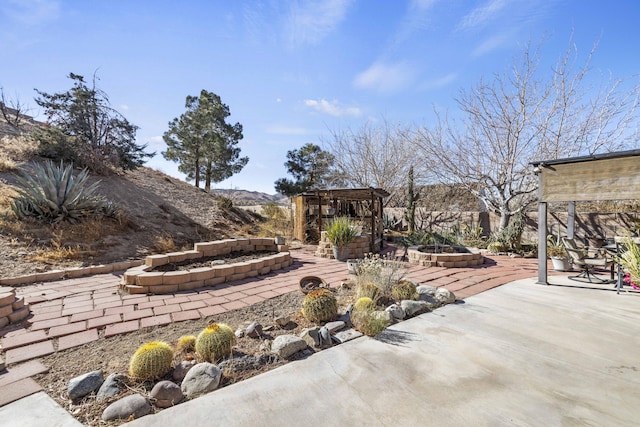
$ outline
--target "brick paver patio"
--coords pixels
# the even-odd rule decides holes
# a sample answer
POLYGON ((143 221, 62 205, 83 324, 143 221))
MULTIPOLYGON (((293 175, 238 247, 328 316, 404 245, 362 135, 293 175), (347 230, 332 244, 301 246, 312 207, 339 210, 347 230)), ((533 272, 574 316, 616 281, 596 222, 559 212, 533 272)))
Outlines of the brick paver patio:
MULTIPOLYGON (((26 394, 10 392, 11 399, 1 399, 0 406, 39 390, 32 383, 23 381, 30 371, 13 365, 97 340, 135 331, 141 328, 165 325, 174 322, 204 318, 246 306, 290 292, 299 290, 299 280, 306 275, 320 276, 331 285, 336 286, 348 277, 347 265, 333 260, 315 257, 309 248, 291 251, 294 262, 290 267, 266 275, 211 287, 165 295, 122 295, 117 291, 123 272, 102 274, 85 277, 39 283, 16 288, 16 295, 24 297, 32 312, 31 317, 19 327, 9 326, 0 331, 0 346, 9 372, 0 375, 0 396, 8 392, 8 388, 20 385, 26 394), (19 376, 15 371, 26 373, 19 376)), ((537 260, 491 255, 481 267, 449 268, 410 266, 406 277, 418 283, 447 288, 462 299, 509 282, 537 276, 537 260)))

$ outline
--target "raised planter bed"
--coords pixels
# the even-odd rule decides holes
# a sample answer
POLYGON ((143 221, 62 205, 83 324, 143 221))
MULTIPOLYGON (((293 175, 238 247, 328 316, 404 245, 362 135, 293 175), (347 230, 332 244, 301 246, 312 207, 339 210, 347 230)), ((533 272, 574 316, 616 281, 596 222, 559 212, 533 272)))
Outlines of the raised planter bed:
POLYGON ((433 266, 452 268, 467 267, 481 265, 484 263, 484 257, 479 253, 472 252, 467 248, 459 246, 439 246, 439 249, 422 246, 410 246, 407 251, 407 255, 409 263, 428 267, 433 266))
POLYGON ((266 274, 272 271, 287 267, 292 263, 291 257, 287 245, 277 245, 274 239, 263 238, 229 239, 210 242, 195 243, 194 250, 189 251, 147 256, 144 265, 128 269, 124 274, 120 288, 130 294, 162 294, 195 289, 266 274), (151 270, 158 266, 176 262, 183 262, 187 260, 196 261, 200 258, 226 255, 235 252, 259 252, 261 251, 277 251, 277 254, 270 255, 248 261, 199 267, 191 269, 160 272, 151 270))

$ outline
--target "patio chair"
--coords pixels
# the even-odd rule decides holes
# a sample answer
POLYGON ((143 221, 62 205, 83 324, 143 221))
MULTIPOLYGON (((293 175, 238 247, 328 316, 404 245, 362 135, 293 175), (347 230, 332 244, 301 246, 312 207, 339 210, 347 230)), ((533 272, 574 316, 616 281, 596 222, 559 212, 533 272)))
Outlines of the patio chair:
POLYGON ((569 277, 572 279, 586 279, 591 283, 594 281, 598 283, 609 283, 611 280, 601 278, 595 275, 594 269, 607 269, 613 264, 613 260, 606 257, 606 252, 602 251, 597 252, 594 256, 590 256, 586 249, 578 247, 574 240, 564 237, 566 238, 562 238, 563 245, 567 253, 570 263, 582 270, 578 276, 569 277))

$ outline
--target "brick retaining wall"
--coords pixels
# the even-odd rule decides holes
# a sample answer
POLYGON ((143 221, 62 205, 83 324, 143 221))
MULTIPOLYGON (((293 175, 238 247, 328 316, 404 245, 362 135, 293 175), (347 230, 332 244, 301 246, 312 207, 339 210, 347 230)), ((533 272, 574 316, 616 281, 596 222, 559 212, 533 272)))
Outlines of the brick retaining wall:
POLYGON ((127 270, 124 274, 120 288, 130 294, 163 294, 195 289, 266 274, 272 271, 287 267, 293 263, 287 245, 277 245, 274 239, 264 238, 231 239, 209 242, 195 243, 194 250, 157 255, 151 255, 146 257, 144 265, 127 270), (155 267, 171 263, 189 260, 197 261, 198 258, 220 256, 235 252, 275 251, 279 253, 244 262, 228 264, 222 264, 177 271, 159 272, 150 271, 155 267))

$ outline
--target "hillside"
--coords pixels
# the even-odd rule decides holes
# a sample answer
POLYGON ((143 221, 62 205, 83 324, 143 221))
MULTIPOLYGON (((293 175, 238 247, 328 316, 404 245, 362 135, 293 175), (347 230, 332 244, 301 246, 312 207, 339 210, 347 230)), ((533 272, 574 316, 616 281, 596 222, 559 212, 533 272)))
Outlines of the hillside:
MULTIPOLYGON (((62 267, 93 265, 143 257, 150 253, 192 248, 194 242, 211 240, 248 235, 252 232, 259 217, 238 208, 225 209, 219 208, 215 196, 184 182, 143 166, 137 170, 113 176, 93 178, 101 180, 99 193, 117 204, 123 213, 117 220, 106 220, 75 225, 40 226, 34 222, 15 221, 8 215, 11 196, 15 195, 14 188, 16 170, 0 172, 0 277, 10 277, 62 267), (65 251, 73 260, 63 260, 65 251)), ((17 165, 23 169, 29 167, 29 162, 22 162, 17 165)))

